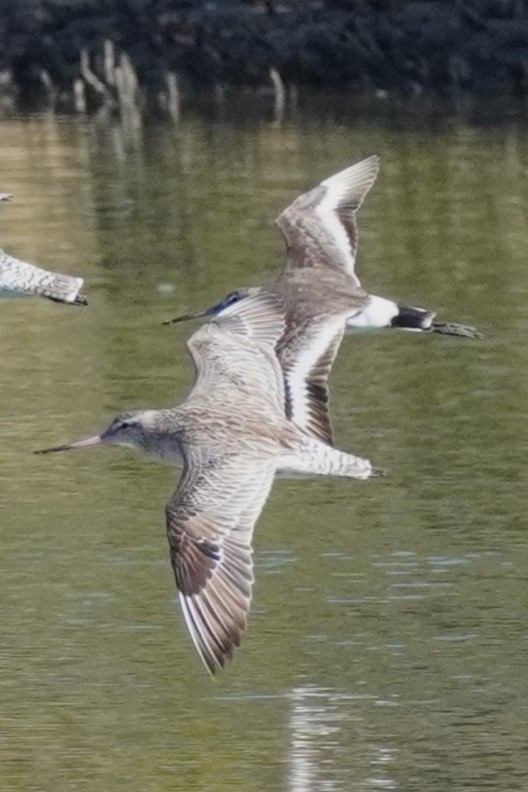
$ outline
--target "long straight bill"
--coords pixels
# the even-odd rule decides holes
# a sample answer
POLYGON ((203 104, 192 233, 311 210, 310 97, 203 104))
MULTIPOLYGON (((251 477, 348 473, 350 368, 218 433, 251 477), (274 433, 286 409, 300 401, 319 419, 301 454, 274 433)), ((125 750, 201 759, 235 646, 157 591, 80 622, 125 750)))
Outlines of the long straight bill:
POLYGON ((96 435, 91 437, 70 443, 63 444, 58 446, 35 451, 36 454, 43 454, 62 451, 79 448, 83 448, 97 445, 103 442, 101 435, 96 435))

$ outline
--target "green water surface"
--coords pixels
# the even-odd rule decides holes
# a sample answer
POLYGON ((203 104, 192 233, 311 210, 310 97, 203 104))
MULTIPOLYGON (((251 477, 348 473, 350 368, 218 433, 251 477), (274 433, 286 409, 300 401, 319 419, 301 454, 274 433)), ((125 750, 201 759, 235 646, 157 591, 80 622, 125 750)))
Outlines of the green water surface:
POLYGON ((0 122, 0 189, 16 192, 16 202, 0 208, 2 246, 13 254, 47 267, 85 276, 91 306, 80 310, 34 300, 0 303, 0 786, 10 792, 128 792, 288 790, 292 792, 511 790, 528 789, 528 579, 526 430, 528 386, 528 138, 522 121, 480 126, 451 117, 370 120, 314 111, 289 120, 185 117, 177 127, 161 123, 127 131, 118 124, 41 116, 0 122), (332 407, 338 445, 372 460, 388 472, 384 481, 278 481, 255 529, 256 584, 249 629, 234 662, 215 681, 207 677, 191 645, 179 612, 166 543, 163 508, 178 474, 123 449, 108 448, 48 457, 32 456, 32 450, 98 432, 119 409, 173 405, 189 391, 193 371, 183 346, 192 326, 162 327, 161 321, 212 302, 234 287, 261 283, 281 263, 284 247, 271 221, 296 194, 345 166, 375 152, 382 156, 381 173, 360 214, 359 274, 369 291, 439 311, 439 317, 478 325, 487 335, 481 342, 387 331, 346 338, 332 375, 332 407))

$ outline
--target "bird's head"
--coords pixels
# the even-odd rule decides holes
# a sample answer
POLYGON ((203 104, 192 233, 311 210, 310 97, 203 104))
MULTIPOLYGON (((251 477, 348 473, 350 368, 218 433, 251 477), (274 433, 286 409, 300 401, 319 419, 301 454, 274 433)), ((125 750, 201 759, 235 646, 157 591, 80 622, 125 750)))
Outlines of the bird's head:
POLYGON ((143 446, 143 439, 148 428, 149 422, 146 417, 150 411, 128 411, 117 415, 106 429, 99 434, 80 440, 41 450, 34 452, 41 454, 88 447, 101 444, 118 445, 136 448, 143 446))
POLYGON ((216 303, 204 310, 193 313, 184 314, 163 323, 167 325, 198 318, 214 317, 219 315, 226 309, 247 297, 256 295, 260 292, 260 287, 250 287, 246 288, 241 288, 231 292, 219 302, 216 303))

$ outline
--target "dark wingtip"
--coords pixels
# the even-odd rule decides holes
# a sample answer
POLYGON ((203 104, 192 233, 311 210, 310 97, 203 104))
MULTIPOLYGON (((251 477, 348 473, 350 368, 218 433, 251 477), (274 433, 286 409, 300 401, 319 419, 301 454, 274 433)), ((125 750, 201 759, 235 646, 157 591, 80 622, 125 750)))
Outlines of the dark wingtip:
POLYGON ((371 476, 369 477, 385 477, 386 473, 383 469, 374 467, 372 469, 371 476))
POLYGON ((63 298, 50 295, 43 295, 48 299, 53 302, 58 303, 65 305, 82 306, 88 306, 88 302, 87 298, 83 295, 79 295, 73 300, 68 300, 63 298))

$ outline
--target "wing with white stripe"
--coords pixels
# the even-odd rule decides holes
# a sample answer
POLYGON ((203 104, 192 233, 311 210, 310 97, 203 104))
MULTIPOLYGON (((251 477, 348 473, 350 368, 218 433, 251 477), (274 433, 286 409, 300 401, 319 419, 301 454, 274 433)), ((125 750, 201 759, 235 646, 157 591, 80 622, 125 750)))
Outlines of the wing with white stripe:
POLYGON ((286 336, 279 344, 277 352, 283 371, 285 384, 286 408, 286 416, 310 436, 329 444, 333 445, 333 435, 329 409, 329 391, 328 378, 344 333, 344 324, 339 316, 336 321, 320 323, 314 322, 302 328, 297 335, 286 336))
POLYGON ((276 222, 286 241, 288 253, 287 267, 301 268, 306 267, 331 267, 341 269, 353 276, 358 245, 356 214, 377 176, 380 164, 379 156, 372 156, 326 179, 310 191, 301 195, 279 215, 276 222))

